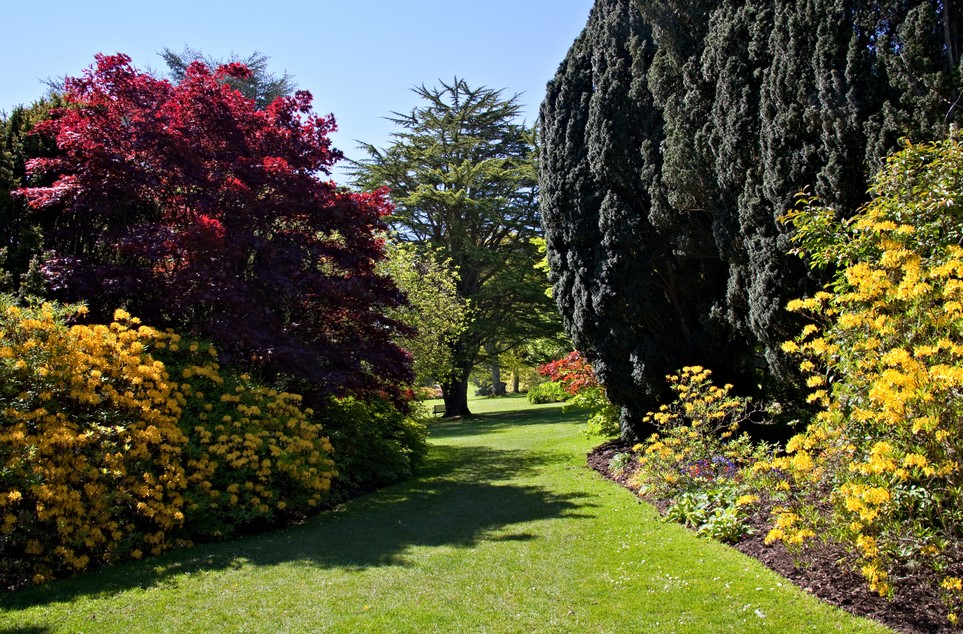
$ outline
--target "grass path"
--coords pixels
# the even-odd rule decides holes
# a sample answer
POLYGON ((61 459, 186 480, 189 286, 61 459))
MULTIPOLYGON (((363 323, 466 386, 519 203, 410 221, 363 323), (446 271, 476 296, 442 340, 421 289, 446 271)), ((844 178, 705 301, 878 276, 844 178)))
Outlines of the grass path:
POLYGON ((521 398, 473 401, 475 412, 488 412, 469 421, 434 422, 430 460, 420 478, 364 497, 294 528, 228 543, 201 546, 141 562, 134 562, 0 598, 0 632, 830 632, 881 632, 889 630, 822 604, 738 552, 697 537, 679 526, 660 523, 652 509, 585 468, 585 453, 593 443, 581 435, 577 416, 562 414, 557 406, 530 406, 521 398))

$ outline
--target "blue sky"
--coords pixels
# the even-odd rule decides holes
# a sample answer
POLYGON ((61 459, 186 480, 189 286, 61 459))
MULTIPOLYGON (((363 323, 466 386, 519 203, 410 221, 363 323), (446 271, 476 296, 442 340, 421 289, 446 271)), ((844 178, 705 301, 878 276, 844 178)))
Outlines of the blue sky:
POLYGON ((594 0, 488 0, 480 3, 457 0, 325 0, 270 3, 172 0, 161 3, 106 1, 49 0, 42 3, 15 2, 4 8, 4 35, 0 39, 0 110, 9 112, 14 105, 32 102, 46 91, 42 79, 76 75, 92 63, 95 53, 127 53, 138 68, 165 69, 158 54, 165 46, 179 52, 187 45, 218 58, 234 51, 243 56, 257 50, 271 57, 271 71, 291 73, 299 87, 313 93, 316 112, 334 114, 340 126, 333 143, 349 157, 360 158, 356 140, 384 147, 393 128, 384 118, 392 111, 409 111, 418 101, 409 88, 461 76, 470 83, 520 93, 527 121, 535 121, 546 83, 553 76, 566 51, 585 24, 594 0))

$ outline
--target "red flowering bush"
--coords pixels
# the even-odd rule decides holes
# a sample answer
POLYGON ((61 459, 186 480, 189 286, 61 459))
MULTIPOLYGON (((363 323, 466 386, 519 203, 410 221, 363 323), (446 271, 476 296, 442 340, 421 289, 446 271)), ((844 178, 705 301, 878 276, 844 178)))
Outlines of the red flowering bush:
POLYGON ((554 382, 560 383, 570 395, 575 395, 586 389, 599 386, 598 380, 593 368, 581 355, 579 351, 573 351, 563 358, 544 364, 538 368, 538 373, 554 382))
POLYGON ((588 409, 591 413, 587 423, 587 434, 610 437, 618 435, 621 430, 619 422, 619 408, 611 403, 606 396, 604 387, 599 384, 597 376, 592 366, 581 355, 577 350, 563 358, 543 365, 538 368, 539 373, 562 387, 569 397, 566 401, 567 407, 588 409))

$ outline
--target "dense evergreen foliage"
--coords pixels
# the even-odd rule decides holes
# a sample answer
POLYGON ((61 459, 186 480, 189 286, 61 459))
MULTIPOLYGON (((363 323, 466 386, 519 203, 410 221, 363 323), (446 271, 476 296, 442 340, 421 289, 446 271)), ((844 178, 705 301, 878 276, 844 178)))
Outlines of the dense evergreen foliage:
POLYGON ((36 125, 50 116, 51 110, 62 105, 58 96, 37 101, 30 106, 18 106, 8 115, 0 116, 0 291, 18 291, 33 261, 36 266, 42 247, 42 218, 29 214, 25 201, 11 193, 26 184, 26 162, 32 158, 53 156, 56 152, 55 142, 38 135, 30 134, 36 125))
POLYGON ((794 205, 795 195, 805 188, 846 215, 864 201, 869 176, 903 136, 918 139, 942 136, 957 117, 960 9, 941 2, 842 2, 827 0, 750 1, 598 0, 587 24, 552 81, 542 108, 542 208, 556 299, 577 347, 592 360, 613 401, 621 405, 626 432, 641 433, 641 416, 665 390, 665 375, 687 364, 703 364, 740 389, 791 398, 792 371, 778 346, 796 330, 785 301, 819 284, 790 252, 788 229, 777 220, 794 205))

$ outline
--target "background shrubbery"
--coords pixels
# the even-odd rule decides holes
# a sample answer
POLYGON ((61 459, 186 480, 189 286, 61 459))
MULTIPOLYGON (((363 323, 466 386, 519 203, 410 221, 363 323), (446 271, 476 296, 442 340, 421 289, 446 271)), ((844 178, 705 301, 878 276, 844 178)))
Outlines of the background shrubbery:
MULTIPOLYGON (((547 377, 553 385, 559 386, 565 395, 566 408, 585 409, 589 411, 586 429, 587 434, 605 437, 616 437, 620 431, 618 407, 611 403, 593 368, 578 351, 573 351, 564 357, 540 366, 538 370, 541 375, 547 377)), ((544 388, 554 394, 557 388, 544 388)))
POLYGON ((530 388, 527 394, 528 401, 533 404, 553 403, 564 402, 571 396, 560 383, 553 381, 546 381, 530 388))

